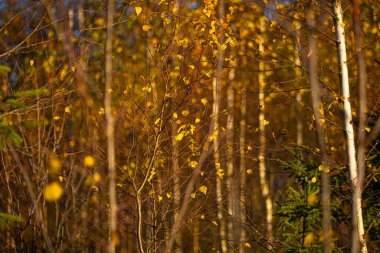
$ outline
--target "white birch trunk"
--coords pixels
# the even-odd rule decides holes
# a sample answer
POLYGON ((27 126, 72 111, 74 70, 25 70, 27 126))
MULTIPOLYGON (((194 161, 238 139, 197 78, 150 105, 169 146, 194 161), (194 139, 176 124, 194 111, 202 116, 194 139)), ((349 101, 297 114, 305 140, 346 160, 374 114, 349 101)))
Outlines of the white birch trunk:
MULTIPOLYGON (((222 80, 223 70, 224 54, 224 50, 219 46, 217 58, 217 63, 216 76, 213 81, 213 117, 214 115, 213 126, 214 131, 213 135, 215 136, 214 141, 214 159, 216 172, 216 186, 217 210, 217 216, 219 223, 219 234, 221 249, 222 253, 227 253, 226 230, 226 226, 223 213, 223 203, 222 182, 222 178, 218 176, 218 170, 221 170, 221 164, 219 146, 220 146, 219 135, 220 131, 219 127, 220 101, 220 95, 222 80)), ((218 12, 219 20, 223 20, 224 16, 224 4, 223 0, 220 0, 218 4, 218 12)), ((224 42, 223 33, 219 40, 221 46, 224 42)))
POLYGON ((105 75, 106 75, 105 96, 104 102, 105 104, 106 128, 107 146, 108 172, 109 170, 109 203, 110 207, 109 224, 109 247, 108 249, 109 253, 115 253, 116 242, 118 241, 117 228, 117 214, 116 191, 116 182, 115 159, 114 127, 114 118, 112 114, 111 96, 112 92, 112 44, 113 30, 114 8, 114 0, 108 0, 107 15, 107 27, 106 50, 105 75))
POLYGON ((358 170, 356 158, 355 141, 350 100, 349 79, 348 73, 346 49, 343 18, 343 13, 340 0, 335 0, 333 3, 334 16, 337 46, 338 60, 340 75, 341 94, 343 101, 343 125, 346 141, 346 152, 350 174, 351 183, 353 188, 353 217, 353 225, 357 230, 358 235, 354 234, 353 236, 358 236, 360 244, 361 252, 364 253, 368 252, 365 239, 365 234, 362 214, 361 199, 361 194, 358 183, 358 170))

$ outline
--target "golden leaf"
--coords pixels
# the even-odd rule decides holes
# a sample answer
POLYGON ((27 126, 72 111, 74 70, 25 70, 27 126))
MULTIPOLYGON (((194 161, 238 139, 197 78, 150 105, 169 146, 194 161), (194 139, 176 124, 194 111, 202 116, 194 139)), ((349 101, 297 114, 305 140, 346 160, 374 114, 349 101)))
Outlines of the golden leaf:
POLYGON ((152 28, 151 27, 150 25, 143 25, 142 27, 143 31, 147 32, 148 31, 152 28))
POLYGON ((196 168, 197 164, 197 162, 195 161, 190 161, 189 166, 192 168, 196 168))
POLYGON ((50 172, 54 174, 58 174, 60 171, 62 166, 61 162, 58 158, 54 157, 55 158, 52 158, 49 164, 50 166, 50 172))
POLYGON ((181 141, 183 138, 184 137, 184 133, 183 132, 179 133, 176 137, 177 142, 178 141, 181 141))
POLYGON ((315 239, 315 236, 313 232, 308 232, 310 233, 307 233, 304 239, 304 244, 306 247, 310 247, 313 243, 315 239))
POLYGON ((60 199, 63 193, 63 189, 60 185, 59 183, 55 182, 52 183, 46 186, 43 192, 44 197, 46 201, 52 202, 57 200, 60 199))
POLYGON ((135 9, 137 16, 142 12, 142 7, 136 6, 135 9))
POLYGON ((207 194, 207 190, 208 190, 206 186, 202 185, 203 186, 199 187, 199 191, 205 195, 207 194))
POLYGON ((84 165, 89 168, 93 168, 95 165, 95 158, 93 156, 89 155, 87 155, 86 157, 85 155, 84 161, 84 165))

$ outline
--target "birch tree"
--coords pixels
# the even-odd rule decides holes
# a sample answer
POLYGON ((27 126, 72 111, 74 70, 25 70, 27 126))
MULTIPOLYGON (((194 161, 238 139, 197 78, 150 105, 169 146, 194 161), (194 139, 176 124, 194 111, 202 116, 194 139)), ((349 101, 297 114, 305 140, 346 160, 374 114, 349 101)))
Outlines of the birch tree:
POLYGON ((112 74, 112 44, 113 36, 114 4, 114 0, 108 0, 107 13, 107 31, 106 46, 105 50, 106 54, 105 66, 106 72, 105 98, 104 98, 106 121, 107 150, 108 169, 109 175, 109 203, 110 207, 109 224, 109 247, 108 251, 111 253, 114 253, 116 245, 119 240, 117 232, 117 211, 116 188, 116 179, 115 156, 114 126, 114 118, 112 112, 112 74))
POLYGON ((361 194, 358 175, 358 168, 356 156, 355 142, 350 96, 349 77, 348 73, 347 58, 345 38, 345 32, 343 18, 343 12, 340 0, 333 0, 333 7, 334 19, 336 38, 340 82, 341 94, 343 102, 343 125, 346 142, 346 149, 347 163, 349 168, 353 194, 352 198, 353 202, 353 217, 352 221, 353 233, 353 241, 355 241, 357 237, 359 237, 361 252, 364 253, 368 252, 366 244, 361 202, 361 194))

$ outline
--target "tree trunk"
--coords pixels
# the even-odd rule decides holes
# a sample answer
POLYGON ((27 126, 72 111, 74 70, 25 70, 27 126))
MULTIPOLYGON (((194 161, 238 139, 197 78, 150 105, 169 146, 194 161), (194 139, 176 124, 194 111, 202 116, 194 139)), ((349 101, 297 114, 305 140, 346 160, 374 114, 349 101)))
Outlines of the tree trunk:
POLYGON ((326 148, 325 137, 323 110, 321 99, 321 93, 322 93, 318 77, 317 68, 318 70, 317 41, 315 35, 315 18, 314 11, 310 8, 307 14, 307 21, 309 28, 309 75, 311 88, 312 104, 314 114, 318 140, 321 152, 322 158, 322 212, 323 216, 324 242, 324 253, 331 253, 331 243, 330 232, 331 234, 330 199, 329 189, 330 187, 330 179, 328 173, 328 165, 326 148))
MULTIPOLYGON (((358 140, 358 193, 361 197, 363 190, 363 186, 365 174, 366 162, 366 155, 365 130, 367 118, 366 114, 367 112, 367 71, 366 64, 363 51, 363 43, 361 26, 360 17, 360 0, 352 0, 352 5, 354 28, 354 32, 356 48, 356 52, 358 57, 359 73, 359 117, 358 140)), ((353 229, 352 247, 351 252, 359 252, 359 238, 357 234, 357 229, 355 226, 353 229)))
POLYGON ((115 251, 116 244, 118 240, 117 229, 117 214, 116 191, 116 183, 115 160, 114 126, 114 118, 112 114, 111 96, 112 92, 112 46, 113 30, 114 8, 114 0, 108 0, 107 15, 107 26, 106 49, 105 76, 106 74, 105 97, 104 101, 105 105, 106 126, 107 148, 108 167, 109 175, 109 203, 110 207, 109 224, 109 252, 114 253, 115 251))
MULTIPOLYGON (((179 156, 178 147, 178 143, 176 140, 177 131, 178 127, 177 126, 176 120, 174 117, 172 120, 172 148, 173 152, 172 156, 173 176, 173 185, 174 217, 174 221, 178 219, 179 215, 180 208, 181 202, 180 182, 180 178, 179 176, 180 172, 178 154, 179 156)), ((176 252, 179 253, 183 252, 182 239, 180 231, 176 236, 176 252)))
MULTIPOLYGON (((258 75, 259 87, 259 133, 260 137, 259 142, 259 152, 258 157, 259 165, 260 183, 262 190, 262 195, 264 199, 266 206, 267 240, 268 249, 272 251, 273 245, 273 209, 269 186, 270 183, 268 179, 269 173, 267 170, 265 162, 266 140, 266 136, 265 131, 267 123, 265 119, 265 82, 264 77, 265 65, 262 59, 259 62, 259 71, 258 75)), ((260 29, 261 35, 259 47, 260 56, 264 56, 264 39, 263 35, 264 31, 265 19, 261 17, 260 24, 260 29)))
POLYGON ((246 200, 245 196, 246 182, 246 163, 245 159, 246 127, 246 111, 247 105, 246 86, 243 86, 241 93, 241 103, 240 110, 241 108, 240 131, 239 141, 240 155, 240 192, 240 198, 239 196, 240 204, 240 221, 241 225, 240 230, 240 242, 239 252, 242 253, 244 252, 244 244, 246 240, 246 233, 245 229, 246 219, 246 200))
MULTIPOLYGON (((222 169, 221 166, 220 153, 219 149, 220 145, 219 136, 220 98, 220 94, 222 82, 223 69, 224 55, 224 50, 219 46, 217 58, 217 63, 216 76, 213 81, 213 114, 214 118, 213 123, 213 136, 215 136, 214 141, 214 160, 216 172, 216 186, 217 212, 217 216, 219 223, 219 236, 221 248, 221 252, 223 253, 227 252, 226 231, 226 227, 223 212, 223 205, 222 182, 222 178, 218 175, 222 169)), ((219 1, 218 9, 219 20, 223 20, 224 16, 224 4, 223 0, 219 1)), ((224 43, 223 34, 223 32, 219 39, 219 44, 221 45, 224 43)))
POLYGON ((230 243, 234 243, 237 239, 236 232, 236 227, 233 221, 235 217, 236 213, 236 187, 237 185, 234 179, 234 151, 233 144, 234 137, 233 133, 234 129, 234 92, 233 88, 232 83, 235 77, 235 70, 231 69, 229 73, 229 78, 227 94, 228 111, 226 128, 227 132, 227 189, 229 189, 228 194, 228 213, 229 217, 228 222, 228 239, 230 243))
POLYGON ((357 237, 359 237, 361 252, 364 253, 368 252, 366 244, 361 203, 361 193, 359 185, 355 146, 354 131, 353 127, 351 106, 350 101, 349 80, 347 62, 346 47, 344 33, 345 33, 344 28, 342 9, 340 0, 334 0, 333 5, 334 19, 336 35, 338 59, 341 91, 341 96, 343 100, 343 125, 346 141, 346 152, 350 174, 351 183, 353 188, 353 217, 352 221, 353 233, 353 241, 355 241, 357 237))

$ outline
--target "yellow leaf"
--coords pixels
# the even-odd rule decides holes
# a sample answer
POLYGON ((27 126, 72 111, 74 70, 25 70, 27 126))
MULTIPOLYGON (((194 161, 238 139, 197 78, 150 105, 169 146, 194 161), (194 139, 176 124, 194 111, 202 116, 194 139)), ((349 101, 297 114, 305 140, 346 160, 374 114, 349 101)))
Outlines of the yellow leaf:
POLYGON ((160 203, 163 199, 164 198, 160 195, 158 195, 158 200, 160 203))
POLYGON ((196 193, 192 193, 191 196, 193 199, 196 198, 196 193))
POLYGON ((317 180, 316 177, 314 177, 311 179, 311 183, 316 183, 317 180))
POLYGON ((248 169, 247 168, 246 173, 249 175, 253 174, 253 170, 252 169, 248 169))
POLYGON ((178 117, 178 116, 176 112, 173 113, 173 118, 177 119, 178 117))
POLYGON ((206 98, 202 98, 201 101, 202 104, 205 105, 207 104, 207 99, 206 98))
POLYGON ((95 172, 93 176, 93 180, 96 184, 97 183, 101 181, 101 177, 99 173, 97 172, 95 172))
POLYGON ((196 168, 197 164, 197 162, 195 161, 190 161, 189 166, 192 168, 196 168))
POLYGON ((143 31, 147 32, 148 31, 152 28, 151 27, 150 25, 143 25, 142 27, 143 31))
POLYGON ((184 137, 184 133, 183 132, 179 133, 176 137, 177 142, 178 141, 181 141, 183 138, 184 137))
POLYGON ((205 215, 203 213, 200 218, 204 220, 205 219, 205 215))
POLYGON ((167 198, 169 198, 169 200, 172 196, 172 194, 173 193, 170 192, 166 193, 167 198))
POLYGON ((206 195, 207 193, 207 187, 203 185, 199 188, 199 190, 200 192, 206 195))
POLYGON ((71 106, 67 106, 66 108, 65 106, 65 111, 66 113, 70 113, 71 109, 71 106))
POLYGON ((153 178, 155 174, 156 174, 154 169, 153 169, 150 174, 149 179, 148 177, 148 182, 150 182, 153 178))
POLYGON ((55 201, 61 198, 61 197, 63 193, 63 189, 58 182, 54 182, 46 186, 45 187, 44 192, 43 192, 45 200, 50 202, 55 201))
POLYGON ((87 155, 86 157, 85 155, 84 161, 84 165, 89 168, 91 168, 95 166, 95 158, 93 156, 89 155, 87 155))
POLYGON ((365 130, 369 133, 371 129, 369 127, 365 127, 365 130))
POLYGON ((243 245, 247 248, 251 248, 251 245, 247 242, 243 245))
POLYGON ((201 122, 201 119, 197 118, 195 119, 195 123, 197 123, 201 122))
POLYGON ((58 174, 60 171, 62 166, 61 162, 58 158, 54 157, 54 159, 53 157, 49 164, 50 166, 50 172, 54 174, 58 174))
POLYGON ((217 174, 222 180, 224 176, 224 170, 222 169, 218 169, 217 172, 217 174))
POLYGON ((221 50, 224 51, 227 47, 226 43, 225 45, 224 43, 221 47, 221 50))
POLYGON ((218 226, 218 223, 214 220, 211 222, 216 226, 218 226))
POLYGON ((136 6, 135 9, 137 16, 142 12, 142 7, 136 6))
POLYGON ((63 182, 63 178, 64 177, 60 176, 58 177, 60 182, 63 182))
POLYGON ((310 206, 314 205, 318 200, 318 198, 317 194, 310 194, 307 198, 307 204, 310 206))
POLYGON ((59 120, 60 118, 60 116, 54 116, 53 119, 55 120, 59 120))
POLYGON ((189 111, 188 110, 184 110, 184 112, 183 110, 181 114, 185 117, 187 117, 189 115, 189 111))
POLYGON ((310 233, 307 233, 304 239, 304 244, 306 247, 310 247, 313 243, 315 239, 315 236, 313 232, 308 232, 310 233))
POLYGON ((157 120, 156 118, 156 122, 155 120, 154 125, 158 125, 159 124, 161 119, 160 120, 160 116, 157 120))

